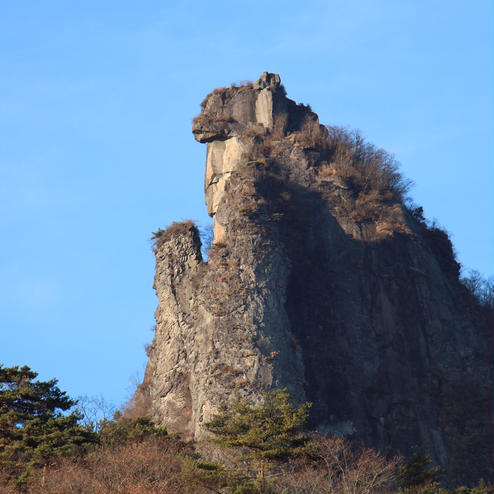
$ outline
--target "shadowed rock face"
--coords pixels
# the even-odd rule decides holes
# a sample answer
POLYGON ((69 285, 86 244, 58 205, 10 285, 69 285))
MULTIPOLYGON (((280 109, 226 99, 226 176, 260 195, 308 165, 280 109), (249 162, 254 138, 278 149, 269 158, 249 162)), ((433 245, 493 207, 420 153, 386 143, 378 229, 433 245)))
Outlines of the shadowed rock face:
POLYGON ((194 138, 207 144, 205 194, 209 214, 214 218, 214 243, 207 263, 201 258, 199 234, 193 224, 176 224, 157 239, 155 288, 158 296, 157 325, 144 382, 139 391, 150 396, 154 420, 189 437, 201 438, 201 425, 214 411, 216 406, 237 390, 259 401, 264 391, 286 386, 296 402, 312 401, 312 426, 323 432, 351 435, 378 449, 409 454, 422 445, 435 461, 448 466, 450 479, 465 480, 492 477, 492 368, 492 337, 488 313, 478 305, 458 281, 458 269, 447 234, 418 220, 403 206, 401 185, 388 155, 337 129, 325 129, 310 108, 287 99, 278 75, 265 73, 255 84, 214 90, 202 104, 202 113, 193 121, 194 138))

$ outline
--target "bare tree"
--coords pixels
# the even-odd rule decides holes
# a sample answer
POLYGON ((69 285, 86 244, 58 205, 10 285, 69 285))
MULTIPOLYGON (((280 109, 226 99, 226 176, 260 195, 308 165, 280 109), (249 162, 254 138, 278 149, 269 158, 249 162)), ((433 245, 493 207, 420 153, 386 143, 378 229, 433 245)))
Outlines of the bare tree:
POLYGON ((99 429, 99 424, 103 421, 111 420, 117 410, 115 406, 107 401, 102 395, 98 396, 90 396, 87 395, 77 398, 77 410, 82 416, 81 422, 95 432, 99 429))
POLYGON ((384 494, 394 492, 397 486, 398 480, 395 472, 399 461, 398 457, 387 459, 381 454, 373 449, 360 447, 346 439, 339 437, 319 439, 319 449, 316 461, 304 462, 299 461, 291 462, 289 468, 280 475, 277 484, 276 492, 280 494, 384 494))

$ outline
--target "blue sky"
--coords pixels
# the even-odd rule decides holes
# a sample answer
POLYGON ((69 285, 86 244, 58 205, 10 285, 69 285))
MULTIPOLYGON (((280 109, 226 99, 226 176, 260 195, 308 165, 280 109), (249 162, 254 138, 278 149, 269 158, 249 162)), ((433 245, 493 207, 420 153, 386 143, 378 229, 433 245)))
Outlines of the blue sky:
POLYGON ((56 376, 70 396, 101 395, 118 406, 129 395, 133 378, 142 375, 145 362, 144 344, 152 339, 153 314, 157 303, 152 287, 154 263, 149 240, 151 232, 176 220, 191 218, 208 224, 203 194, 205 147, 193 141, 190 121, 200 111, 199 104, 210 90, 236 81, 254 80, 265 70, 279 73, 291 99, 310 104, 323 123, 360 129, 370 141, 396 155, 405 176, 416 183, 410 195, 451 234, 461 264, 486 276, 494 274, 493 113, 493 10, 492 1, 420 0, 272 1, 267 3, 167 1, 49 1, 1 2, 0 7, 0 204, 1 217, 0 298, 1 361, 6 365, 28 364, 45 380, 56 376))

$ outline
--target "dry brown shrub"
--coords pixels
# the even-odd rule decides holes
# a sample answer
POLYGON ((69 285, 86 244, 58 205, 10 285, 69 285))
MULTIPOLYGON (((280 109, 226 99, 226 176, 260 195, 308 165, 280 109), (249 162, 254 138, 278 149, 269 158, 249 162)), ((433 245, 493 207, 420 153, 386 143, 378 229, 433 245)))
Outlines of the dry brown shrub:
POLYGON ((398 485, 398 480, 395 473, 399 461, 398 457, 387 459, 377 451, 367 448, 359 447, 354 443, 340 437, 318 439, 318 456, 317 461, 295 461, 290 463, 288 470, 282 473, 277 480, 275 491, 278 494, 385 494, 395 492, 398 485))
POLYGON ((252 140, 261 139, 265 138, 267 131, 263 125, 250 122, 243 127, 241 132, 241 136, 244 141, 252 140))
POLYGON ((392 195, 394 200, 402 200, 410 186, 410 182, 404 179, 398 171, 399 165, 393 157, 383 149, 379 149, 369 143, 356 131, 349 131, 340 127, 328 127, 328 141, 332 164, 335 174, 351 180, 355 188, 365 193, 372 191, 384 192, 389 191, 392 195))
POLYGON ((28 490, 29 494, 175 494, 196 492, 201 493, 214 492, 213 486, 203 479, 192 462, 179 455, 185 447, 176 440, 159 438, 149 438, 142 441, 125 444, 115 448, 100 448, 85 458, 70 458, 62 460, 56 465, 47 470, 44 476, 28 490))
POLYGON ((9 483, 9 481, 8 477, 0 472, 0 494, 18 494, 19 492, 13 485, 9 483))
POLYGON ((147 387, 141 384, 136 390, 134 394, 130 399, 125 405, 123 413, 123 416, 128 419, 134 419, 140 417, 151 417, 151 411, 152 401, 147 387))
POLYGON ((236 83, 232 83, 229 88, 225 87, 220 87, 215 89, 205 97, 200 106, 204 109, 206 106, 209 98, 219 95, 224 95, 225 99, 229 98, 228 97, 232 98, 239 93, 253 88, 253 83, 250 81, 240 81, 236 83))
POLYGON ((327 162, 322 162, 317 171, 317 174, 319 178, 326 178, 331 177, 335 175, 335 169, 327 162))
POLYGON ((240 81, 233 82, 230 87, 233 88, 241 88, 245 90, 245 89, 252 88, 254 83, 252 80, 238 80, 240 81))
POLYGON ((197 229, 193 221, 189 219, 182 222, 174 222, 165 229, 166 230, 159 229, 155 232, 153 232, 151 239, 154 243, 155 252, 164 243, 170 240, 174 236, 181 233, 185 233, 193 229, 197 229))
POLYGON ((338 127, 328 127, 327 147, 328 158, 317 170, 317 176, 322 186, 327 187, 326 179, 340 179, 348 192, 337 194, 323 192, 323 196, 333 203, 336 212, 357 223, 380 223, 380 231, 389 234, 395 231, 408 231, 402 213, 395 208, 403 204, 410 182, 404 180, 398 170, 398 163, 386 151, 379 149, 368 143, 356 131, 352 132, 338 127))
POLYGON ((228 88, 224 87, 219 87, 215 89, 205 97, 205 99, 200 103, 201 108, 205 108, 206 105, 209 98, 214 95, 219 94, 226 93, 228 90, 228 88))
POLYGON ((325 127, 319 124, 317 117, 312 117, 308 114, 301 124, 299 130, 292 133, 292 138, 297 145, 305 149, 316 149, 319 151, 325 151, 328 147, 328 132, 325 127))

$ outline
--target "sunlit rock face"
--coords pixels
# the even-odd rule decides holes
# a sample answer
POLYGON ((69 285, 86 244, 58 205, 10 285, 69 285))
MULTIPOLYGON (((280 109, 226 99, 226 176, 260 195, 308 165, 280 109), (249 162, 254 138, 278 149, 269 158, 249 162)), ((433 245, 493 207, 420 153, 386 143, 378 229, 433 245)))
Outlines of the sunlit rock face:
POLYGON ((492 337, 490 313, 481 308, 458 281, 459 270, 447 234, 426 224, 403 205, 401 183, 387 154, 340 130, 321 126, 315 112, 287 98, 278 74, 264 73, 256 83, 217 89, 203 101, 201 114, 194 120, 193 133, 198 142, 206 143, 205 197, 208 211, 214 220, 214 241, 207 263, 202 258, 198 231, 191 223, 175 224, 157 239, 155 287, 159 303, 156 313, 156 335, 150 350, 146 376, 139 392, 149 398, 155 421, 192 439, 204 436, 202 426, 219 404, 237 391, 258 401, 265 391, 286 386, 296 402, 312 401, 311 426, 323 433, 348 435, 378 449, 408 454, 423 446, 433 460, 449 467, 449 479, 492 478, 492 337))

